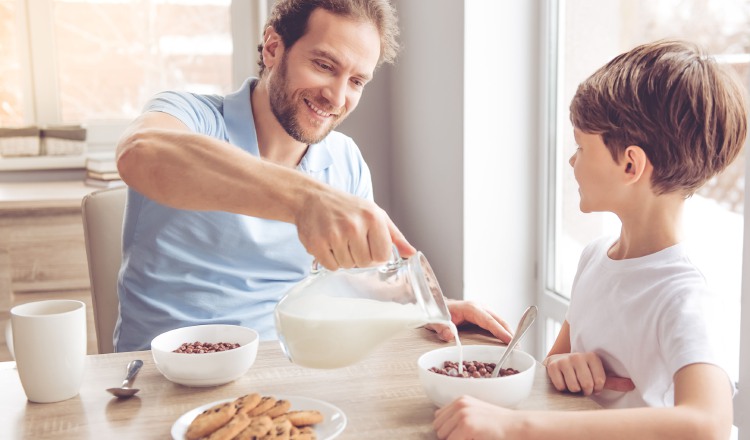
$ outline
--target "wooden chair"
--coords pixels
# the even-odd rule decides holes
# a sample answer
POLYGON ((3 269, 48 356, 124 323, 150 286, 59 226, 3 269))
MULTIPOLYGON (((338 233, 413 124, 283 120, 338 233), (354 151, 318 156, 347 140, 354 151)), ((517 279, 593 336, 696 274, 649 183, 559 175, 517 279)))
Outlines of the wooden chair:
POLYGON ((96 191, 84 197, 82 204, 83 227, 91 286, 91 292, 98 349, 99 354, 114 352, 113 333, 119 314, 119 302, 117 290, 117 282, 122 256, 122 236, 123 220, 127 190, 126 186, 96 191))

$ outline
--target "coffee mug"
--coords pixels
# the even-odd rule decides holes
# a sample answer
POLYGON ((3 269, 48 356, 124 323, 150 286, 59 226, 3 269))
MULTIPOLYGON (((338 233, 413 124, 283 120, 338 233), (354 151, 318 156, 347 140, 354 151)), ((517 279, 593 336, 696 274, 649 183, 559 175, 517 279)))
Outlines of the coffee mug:
POLYGON ((33 402, 44 403, 56 402, 69 399, 78 394, 83 378, 87 341, 85 303, 73 300, 47 300, 18 305, 10 310, 11 317, 14 353, 18 371, 23 388, 28 399, 33 402))

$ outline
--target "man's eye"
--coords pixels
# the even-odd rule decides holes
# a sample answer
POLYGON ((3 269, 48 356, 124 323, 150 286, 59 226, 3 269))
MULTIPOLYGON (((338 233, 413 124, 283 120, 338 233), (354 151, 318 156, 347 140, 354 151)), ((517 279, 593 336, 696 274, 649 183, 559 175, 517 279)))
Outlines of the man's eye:
POLYGON ((359 88, 363 88, 365 84, 364 81, 357 79, 352 79, 352 83, 357 87, 359 88))
POLYGON ((332 70, 332 66, 326 63, 318 61, 317 63, 320 68, 324 70, 330 71, 332 70))

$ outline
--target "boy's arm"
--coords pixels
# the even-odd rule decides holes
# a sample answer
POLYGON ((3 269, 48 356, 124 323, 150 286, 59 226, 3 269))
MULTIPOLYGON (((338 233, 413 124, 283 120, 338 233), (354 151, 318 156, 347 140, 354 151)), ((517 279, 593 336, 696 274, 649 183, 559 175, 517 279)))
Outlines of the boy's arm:
POLYGON ((550 356, 557 354, 570 353, 571 349, 570 336, 570 331, 569 324, 567 320, 565 320, 562 325, 557 337, 553 345, 543 363, 545 367, 550 356))
POLYGON ((514 430, 518 435, 510 438, 539 439, 553 438, 557 440, 572 439, 646 439, 728 439, 730 434, 733 414, 731 389, 726 373, 718 367, 708 364, 691 364, 679 370, 674 377, 675 389, 675 406, 670 408, 641 408, 575 412, 506 412, 506 421, 514 426, 514 430))
MULTIPOLYGON (((635 387, 631 379, 614 376, 604 376, 604 384, 594 385, 596 377, 592 376, 589 384, 582 387, 588 390, 583 393, 587 395, 594 391, 598 391, 602 388, 622 392, 632 391, 635 387)), ((566 319, 562 325, 556 340, 543 362, 543 366, 547 367, 550 360, 559 355, 564 356, 571 353, 570 332, 569 324, 566 319)), ((570 390, 571 384, 567 384, 561 373, 557 371, 553 372, 548 370, 550 378, 557 389, 561 391, 567 388, 570 390)), ((601 367, 601 363, 598 359, 588 359, 585 363, 597 365, 596 371, 603 376, 606 374, 601 367)), ((582 358, 597 356, 593 353, 576 355, 582 358)), ((581 390, 580 386, 572 392, 577 392, 581 390)), ((577 385, 573 383, 572 386, 577 385)))

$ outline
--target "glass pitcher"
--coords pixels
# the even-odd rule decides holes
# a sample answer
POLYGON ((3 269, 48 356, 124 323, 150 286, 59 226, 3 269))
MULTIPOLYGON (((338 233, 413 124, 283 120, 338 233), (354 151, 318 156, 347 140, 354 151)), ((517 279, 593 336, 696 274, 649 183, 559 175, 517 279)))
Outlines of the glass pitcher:
POLYGON ((405 329, 418 327, 430 323, 450 323, 450 315, 436 278, 425 256, 420 252, 407 259, 401 259, 394 247, 394 259, 382 266, 329 271, 314 262, 310 275, 289 290, 275 308, 275 323, 282 349, 290 360, 299 365, 312 368, 336 368, 350 365, 362 359, 378 344, 405 329))

